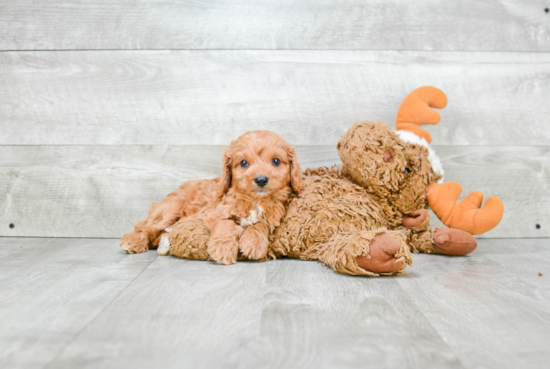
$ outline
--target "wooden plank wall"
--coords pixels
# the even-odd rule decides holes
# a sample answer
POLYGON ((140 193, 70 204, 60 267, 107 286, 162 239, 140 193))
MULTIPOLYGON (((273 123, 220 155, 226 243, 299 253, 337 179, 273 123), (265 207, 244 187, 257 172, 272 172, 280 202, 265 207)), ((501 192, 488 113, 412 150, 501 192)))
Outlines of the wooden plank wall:
POLYGON ((1 48, 7 50, 109 50, 224 49, 251 49, 364 50, 549 51, 550 43, 550 26, 545 8, 550 6, 547 0, 488 0, 466 1, 427 0, 416 2, 405 0, 262 0, 237 1, 231 0, 144 0, 140 1, 128 0, 53 0, 38 2, 31 0, 4 0, 0 5, 0 21, 2 32, 1 48))
POLYGON ((503 198, 506 211, 502 224, 482 237, 550 237, 550 17, 548 1, 488 0, 475 2, 350 0, 173 1, 54 1, 42 2, 5 0, 0 5, 0 236, 119 237, 131 228, 133 222, 143 217, 150 201, 159 200, 186 179, 217 176, 220 171, 221 145, 251 129, 272 129, 297 146, 303 167, 339 163, 334 143, 353 122, 365 119, 393 122, 399 103, 407 93, 422 85, 434 85, 444 90, 450 99, 439 126, 428 128, 445 167, 447 180, 459 180, 466 192, 477 190, 503 198))

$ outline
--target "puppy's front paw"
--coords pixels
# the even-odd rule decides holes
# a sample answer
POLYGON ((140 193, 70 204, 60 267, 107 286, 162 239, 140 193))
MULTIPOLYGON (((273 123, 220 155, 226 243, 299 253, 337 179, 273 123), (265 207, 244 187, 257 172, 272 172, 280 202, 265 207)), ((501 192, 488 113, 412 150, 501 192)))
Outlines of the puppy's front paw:
POLYGON ((208 244, 207 249, 210 256, 215 261, 225 265, 228 265, 236 263, 238 254, 238 250, 239 246, 236 239, 228 238, 221 239, 215 238, 211 238, 208 244))
POLYGON ((142 253, 148 251, 148 243, 146 238, 145 238, 139 233, 132 232, 127 234, 122 237, 120 242, 120 246, 130 254, 135 253, 142 253))
POLYGON ((268 244, 268 238, 256 232, 249 228, 247 228, 242 234, 239 241, 239 247, 242 254, 249 259, 254 260, 260 260, 265 258, 267 254, 268 244))

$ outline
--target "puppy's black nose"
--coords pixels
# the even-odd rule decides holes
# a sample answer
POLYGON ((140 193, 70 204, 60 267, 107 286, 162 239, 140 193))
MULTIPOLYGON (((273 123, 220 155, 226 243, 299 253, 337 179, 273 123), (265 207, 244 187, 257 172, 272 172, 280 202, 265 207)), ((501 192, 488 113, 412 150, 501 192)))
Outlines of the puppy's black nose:
POLYGON ((259 176, 261 177, 256 177, 254 181, 258 186, 263 187, 268 183, 268 178, 264 176, 259 176))

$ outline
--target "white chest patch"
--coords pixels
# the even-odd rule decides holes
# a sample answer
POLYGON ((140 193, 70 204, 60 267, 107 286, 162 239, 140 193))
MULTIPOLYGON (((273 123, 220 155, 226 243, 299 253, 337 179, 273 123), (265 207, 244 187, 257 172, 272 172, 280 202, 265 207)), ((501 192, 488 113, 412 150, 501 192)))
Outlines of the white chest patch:
POLYGON ((258 205, 256 209, 249 212, 249 216, 246 218, 241 218, 240 223, 241 227, 245 227, 256 224, 261 218, 261 216, 264 210, 261 206, 258 205))

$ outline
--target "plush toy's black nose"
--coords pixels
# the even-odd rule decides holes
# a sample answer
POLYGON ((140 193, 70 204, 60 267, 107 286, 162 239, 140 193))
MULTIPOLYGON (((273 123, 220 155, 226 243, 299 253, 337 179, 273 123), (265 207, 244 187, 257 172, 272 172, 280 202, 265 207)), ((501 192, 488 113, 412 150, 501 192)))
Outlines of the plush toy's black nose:
POLYGON ((264 176, 259 176, 261 177, 256 177, 254 181, 258 186, 263 187, 268 183, 268 178, 264 176))

